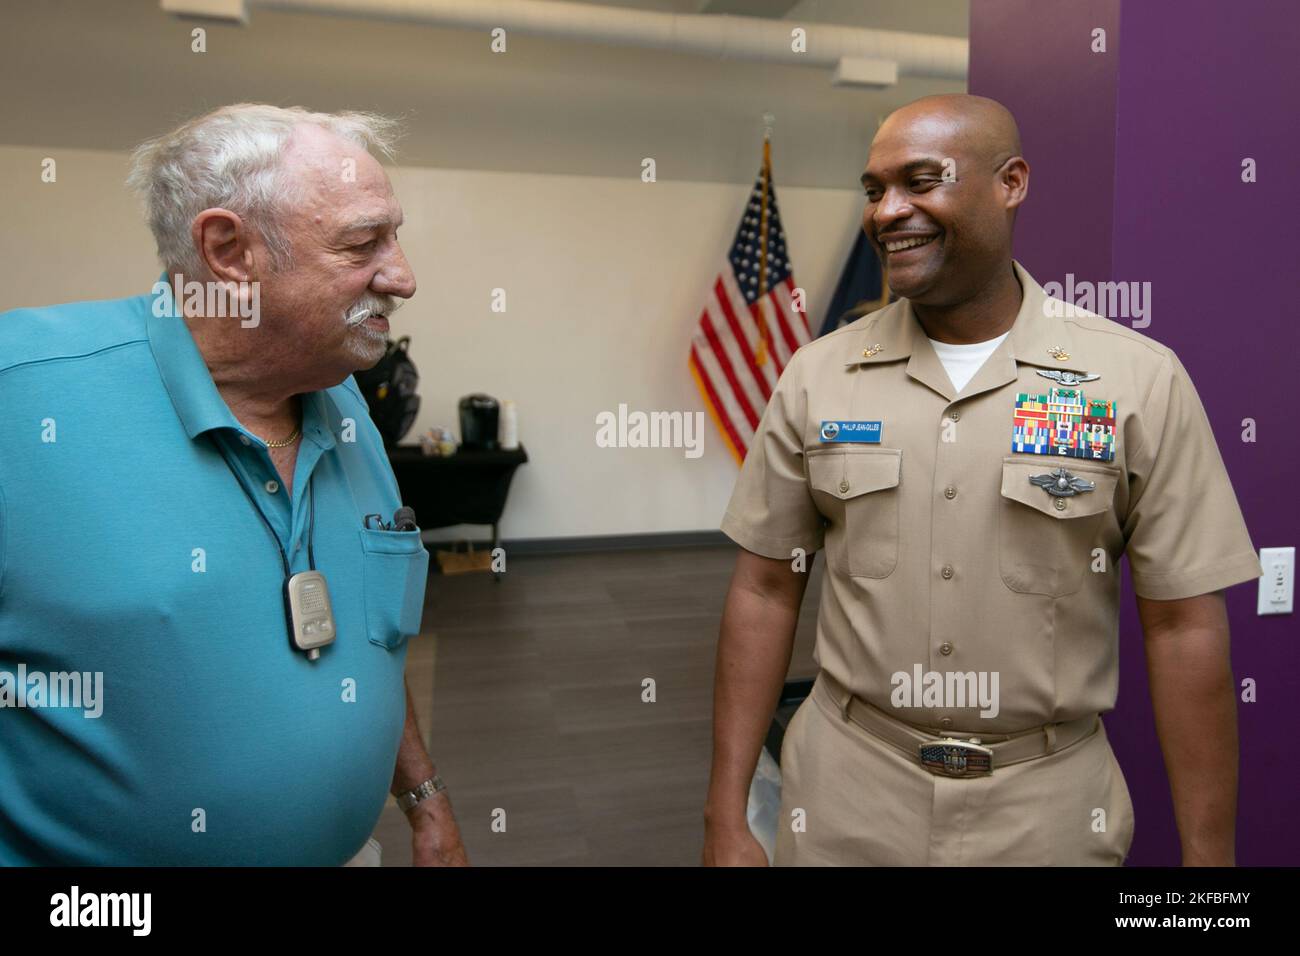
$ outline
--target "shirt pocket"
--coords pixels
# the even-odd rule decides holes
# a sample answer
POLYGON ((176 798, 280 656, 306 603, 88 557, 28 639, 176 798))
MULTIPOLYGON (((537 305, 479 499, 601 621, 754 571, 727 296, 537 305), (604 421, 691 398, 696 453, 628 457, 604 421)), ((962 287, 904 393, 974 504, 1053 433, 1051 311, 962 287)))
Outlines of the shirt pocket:
POLYGON ((392 650, 401 646, 409 636, 419 633, 428 571, 429 555, 423 546, 419 531, 400 532, 360 529, 363 551, 363 584, 367 635, 370 643, 392 650))
POLYGON ((826 545, 828 564, 832 569, 853 577, 885 578, 893 572, 897 564, 899 545, 899 518, 898 489, 901 472, 901 449, 846 447, 809 450, 806 454, 809 484, 818 508, 827 520, 826 545))
POLYGON ((1085 569, 1094 561, 1092 550, 1104 517, 1111 511, 1119 474, 1118 469, 1047 456, 1041 462, 1009 457, 1004 459, 998 525, 999 570, 1004 584, 1013 591, 1060 597, 1080 589, 1085 569), (1065 468, 1070 474, 1094 483, 1094 489, 1067 497, 1057 497, 1031 482, 1030 478, 1050 474, 1058 468, 1065 468))

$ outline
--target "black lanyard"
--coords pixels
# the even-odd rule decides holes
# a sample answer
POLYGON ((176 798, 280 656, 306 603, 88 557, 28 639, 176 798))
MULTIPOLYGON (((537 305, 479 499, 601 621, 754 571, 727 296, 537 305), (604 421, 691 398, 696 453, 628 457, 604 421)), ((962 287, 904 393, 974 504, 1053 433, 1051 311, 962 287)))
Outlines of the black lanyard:
MULTIPOLYGON (((280 554, 286 581, 291 577, 290 564, 285 549, 274 529, 259 505, 241 473, 232 463, 222 442, 214 436, 213 441, 228 468, 234 476, 245 495, 271 536, 280 554)), ((314 471, 307 484, 307 495, 309 499, 309 526, 307 544, 310 570, 316 570, 314 558, 314 533, 315 497, 312 485, 314 471)))

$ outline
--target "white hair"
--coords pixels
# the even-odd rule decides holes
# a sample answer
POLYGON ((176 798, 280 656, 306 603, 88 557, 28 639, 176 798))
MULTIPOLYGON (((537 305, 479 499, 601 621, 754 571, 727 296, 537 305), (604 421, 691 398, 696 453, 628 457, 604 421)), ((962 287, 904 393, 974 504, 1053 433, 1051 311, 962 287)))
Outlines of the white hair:
POLYGON ((170 132, 145 142, 133 151, 127 184, 142 197, 161 263, 169 271, 196 277, 204 273, 203 261, 191 238, 191 224, 200 211, 214 207, 228 208, 256 228, 270 250, 272 271, 281 271, 292 264, 291 249, 280 228, 282 215, 301 201, 300 185, 280 161, 294 128, 303 124, 316 125, 367 150, 376 149, 392 160, 400 122, 372 112, 317 113, 298 107, 283 108, 267 104, 239 103, 223 107, 189 121, 170 132))

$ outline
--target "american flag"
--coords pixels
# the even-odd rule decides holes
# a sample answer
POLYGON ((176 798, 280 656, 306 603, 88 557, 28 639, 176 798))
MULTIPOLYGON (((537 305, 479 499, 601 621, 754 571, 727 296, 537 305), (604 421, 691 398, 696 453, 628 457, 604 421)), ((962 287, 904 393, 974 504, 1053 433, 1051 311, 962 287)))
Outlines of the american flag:
POLYGON ((795 350, 812 339, 805 312, 792 307, 795 285, 771 177, 770 146, 765 142, 763 163, 730 249, 709 293, 692 340, 689 365, 703 399, 738 464, 743 461, 776 382, 795 350))

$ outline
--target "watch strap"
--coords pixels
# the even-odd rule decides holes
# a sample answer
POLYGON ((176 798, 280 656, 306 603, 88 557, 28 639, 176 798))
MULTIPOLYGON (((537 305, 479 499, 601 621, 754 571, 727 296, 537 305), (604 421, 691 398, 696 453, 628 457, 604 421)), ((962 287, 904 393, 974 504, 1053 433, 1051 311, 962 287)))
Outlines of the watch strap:
POLYGON ((440 776, 436 775, 424 781, 412 790, 399 794, 396 798, 399 808, 405 812, 411 809, 424 800, 447 788, 440 776))

